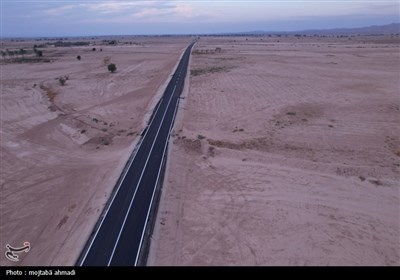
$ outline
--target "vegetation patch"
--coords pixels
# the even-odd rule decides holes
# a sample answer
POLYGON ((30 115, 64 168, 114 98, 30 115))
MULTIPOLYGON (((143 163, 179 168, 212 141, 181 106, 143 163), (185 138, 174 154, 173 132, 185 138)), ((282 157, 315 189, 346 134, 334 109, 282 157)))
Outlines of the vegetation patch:
POLYGON ((195 69, 191 70, 191 75, 193 76, 197 76, 209 73, 215 73, 228 72, 231 68, 224 66, 213 66, 215 67, 211 67, 195 69))
POLYGON ((231 132, 235 132, 233 133, 238 132, 242 132, 245 130, 242 128, 237 128, 237 127, 231 132))
POLYGON ((112 63, 108 65, 107 68, 111 73, 114 73, 115 72, 117 68, 115 64, 112 63))
MULTIPOLYGON (((56 47, 64 47, 81 46, 87 46, 91 43, 87 42, 81 41, 74 42, 70 42, 58 41, 54 43, 54 45, 56 47)), ((49 45, 53 44, 53 43, 48 43, 49 45)))
POLYGON ((41 85, 40 88, 45 91, 48 98, 51 103, 54 103, 54 100, 57 94, 57 92, 56 92, 52 89, 43 85, 41 85))

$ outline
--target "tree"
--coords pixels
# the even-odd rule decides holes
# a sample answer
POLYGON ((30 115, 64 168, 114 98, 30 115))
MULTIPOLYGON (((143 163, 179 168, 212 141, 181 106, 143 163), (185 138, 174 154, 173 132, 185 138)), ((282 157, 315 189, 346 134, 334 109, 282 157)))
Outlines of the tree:
POLYGON ((9 50, 10 49, 6 49, 7 54, 9 57, 14 56, 14 52, 9 50))
POLYGON ((110 72, 113 73, 115 72, 117 68, 115 64, 112 63, 107 66, 109 67, 107 67, 110 72))
POLYGON ((81 60, 81 56, 79 54, 77 57, 78 60, 81 60))
POLYGON ((43 55, 43 51, 35 49, 37 48, 35 47, 34 46, 34 51, 37 57, 42 57, 43 55))
POLYGON ((25 56, 23 55, 26 54, 26 49, 25 51, 22 47, 19 51, 19 53, 21 56, 25 56))

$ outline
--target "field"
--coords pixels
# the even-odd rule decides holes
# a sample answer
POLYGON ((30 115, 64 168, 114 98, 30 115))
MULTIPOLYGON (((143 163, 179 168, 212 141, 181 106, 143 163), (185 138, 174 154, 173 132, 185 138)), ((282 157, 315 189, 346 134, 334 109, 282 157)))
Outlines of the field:
POLYGON ((400 265, 399 183, 400 179, 400 110, 399 87, 400 48, 399 39, 389 37, 325 38, 256 38, 236 37, 222 38, 204 37, 196 44, 191 59, 191 74, 185 98, 181 102, 169 155, 167 171, 148 263, 152 265, 400 265))
POLYGON ((1 163, 0 226, 1 238, 0 245, 3 256, 0 261, 0 265, 73 265, 87 240, 125 164, 135 145, 183 50, 191 38, 163 38, 133 37, 129 38, 113 38, 89 39, 86 45, 78 43, 82 38, 64 40, 60 43, 54 40, 2 40, 1 77, 1 163), (6 244, 16 247, 22 246, 24 241, 30 241, 31 249, 28 254, 20 253, 20 262, 14 263, 3 258, 6 244), (109 62, 117 65, 117 71, 111 74, 107 69, 109 62))

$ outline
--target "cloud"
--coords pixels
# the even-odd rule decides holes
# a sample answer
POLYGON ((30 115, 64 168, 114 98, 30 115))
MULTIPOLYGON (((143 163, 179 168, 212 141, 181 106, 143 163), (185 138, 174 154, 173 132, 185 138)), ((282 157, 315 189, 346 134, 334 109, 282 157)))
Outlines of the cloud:
POLYGON ((177 22, 187 22, 191 20, 202 21, 212 18, 212 15, 208 11, 198 10, 190 3, 182 3, 182 1, 128 1, 124 2, 112 2, 86 3, 78 4, 81 9, 85 9, 87 12, 87 16, 79 22, 114 23, 144 22, 148 23, 177 22), (108 16, 110 15, 115 15, 112 17, 108 16))
POLYGON ((124 33, 137 32, 142 34, 149 33, 203 32, 256 30, 264 28, 282 30, 305 28, 316 26, 327 27, 352 25, 360 23, 367 25, 398 21, 400 4, 395 1, 378 0, 374 1, 316 0, 254 0, 249 1, 239 0, 221 0, 217 1, 205 0, 163 0, 154 1, 136 0, 56 0, 8 0, 2 2, 2 15, 3 31, 7 34, 15 35, 20 34, 30 35, 34 32, 42 34, 81 34, 124 33))
POLYGON ((178 16, 185 17, 189 18, 195 16, 195 14, 193 9, 194 8, 188 5, 183 4, 181 5, 177 5, 174 9, 175 12, 178 16))
POLYGON ((46 9, 44 10, 44 14, 48 16, 57 16, 64 15, 66 12, 71 10, 77 6, 75 5, 65 5, 63 6, 56 7, 54 8, 46 9))
POLYGON ((132 15, 133 18, 140 19, 150 20, 164 18, 167 16, 172 16, 173 14, 172 8, 171 10, 162 9, 162 10, 154 8, 146 8, 142 10, 133 14, 132 15))
POLYGON ((103 14, 122 13, 133 12, 137 12, 146 9, 163 9, 167 5, 169 1, 116 1, 104 2, 78 4, 79 6, 85 8, 90 12, 98 12, 103 14))

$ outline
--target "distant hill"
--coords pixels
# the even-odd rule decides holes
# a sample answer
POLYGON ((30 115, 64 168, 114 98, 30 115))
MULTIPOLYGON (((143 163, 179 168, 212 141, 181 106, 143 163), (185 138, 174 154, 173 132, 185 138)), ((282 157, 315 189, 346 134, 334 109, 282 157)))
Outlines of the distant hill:
POLYGON ((286 32, 282 32, 274 31, 270 32, 266 31, 260 31, 244 32, 239 34, 250 35, 276 34, 300 34, 311 35, 315 34, 320 35, 343 35, 358 34, 362 35, 383 34, 400 34, 400 23, 392 23, 385 25, 375 25, 366 27, 354 28, 345 28, 325 29, 305 30, 286 32))

